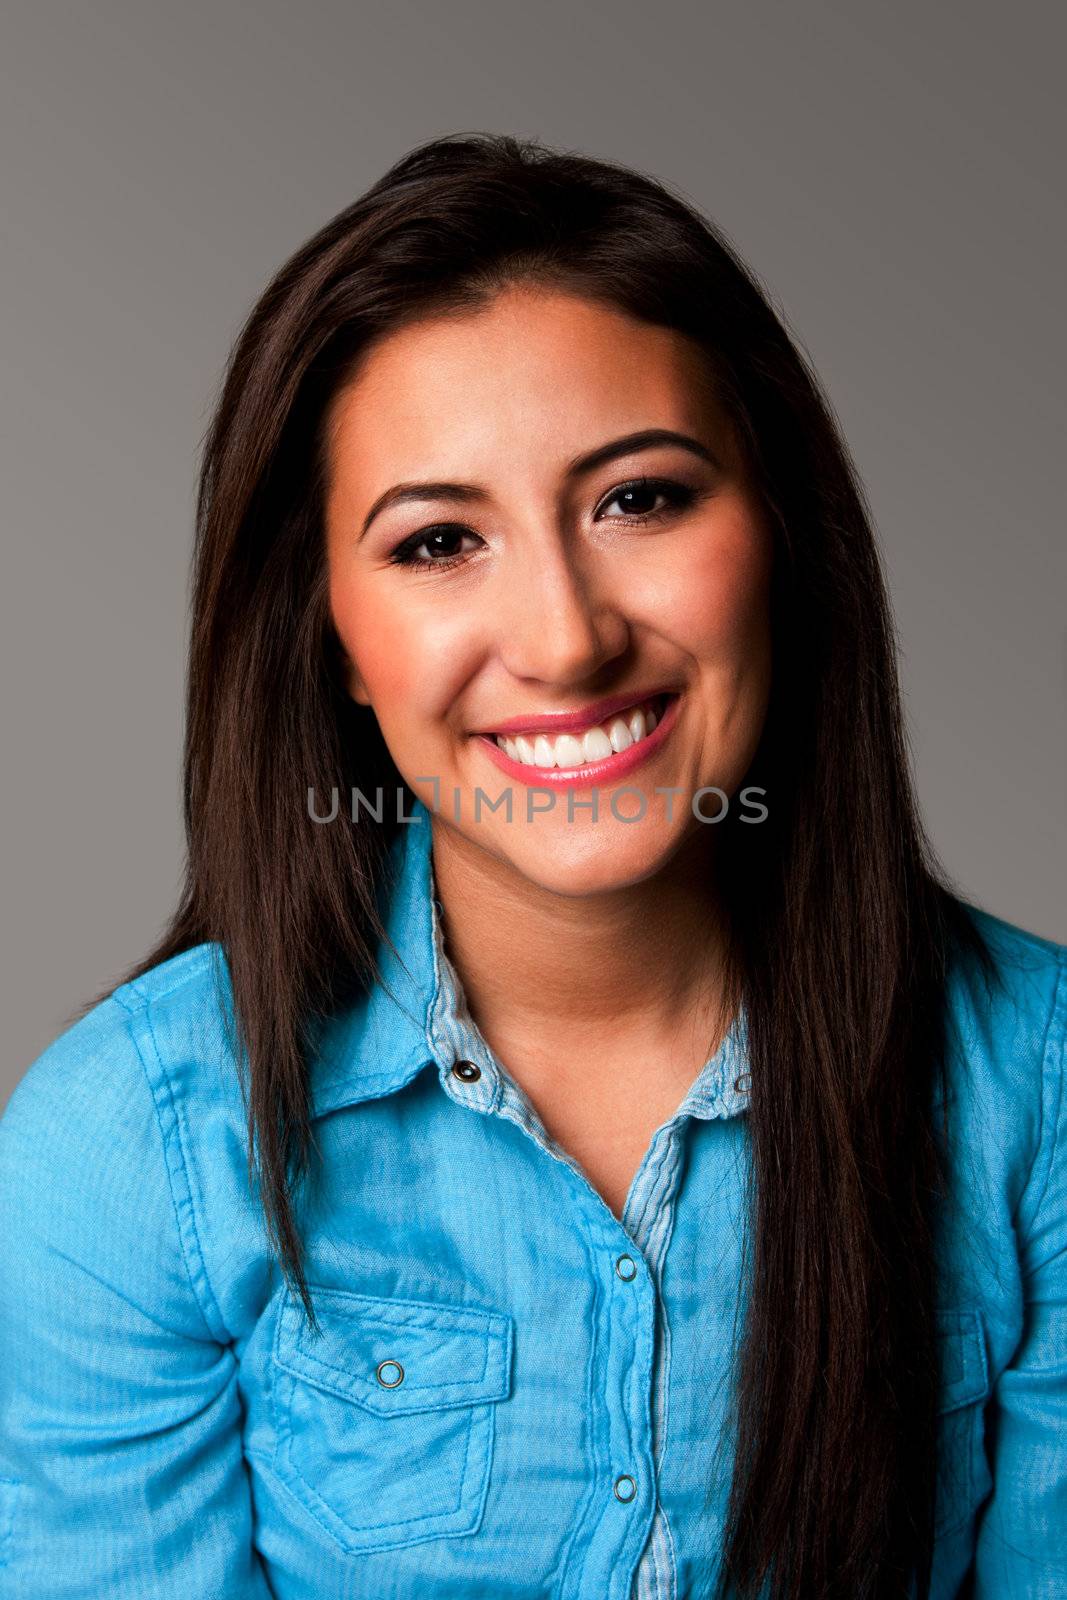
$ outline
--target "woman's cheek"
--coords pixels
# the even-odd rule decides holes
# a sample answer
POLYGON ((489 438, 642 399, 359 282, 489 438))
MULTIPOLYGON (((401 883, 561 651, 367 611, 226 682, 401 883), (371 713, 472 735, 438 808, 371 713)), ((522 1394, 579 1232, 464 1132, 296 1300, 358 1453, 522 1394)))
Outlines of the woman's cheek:
POLYGON ((754 650, 761 654, 769 635, 769 553, 761 530, 740 518, 724 525, 721 521, 707 531, 707 537, 690 540, 685 559, 672 570, 669 582, 653 587, 653 604, 658 603, 661 624, 696 658, 707 663, 717 659, 739 657, 754 650))
POLYGON ((389 704, 404 703, 418 675, 420 656, 418 632, 407 609, 390 604, 388 597, 368 586, 348 584, 336 580, 331 583, 330 594, 331 613, 336 631, 350 663, 350 688, 361 687, 363 699, 367 694, 384 722, 389 704))

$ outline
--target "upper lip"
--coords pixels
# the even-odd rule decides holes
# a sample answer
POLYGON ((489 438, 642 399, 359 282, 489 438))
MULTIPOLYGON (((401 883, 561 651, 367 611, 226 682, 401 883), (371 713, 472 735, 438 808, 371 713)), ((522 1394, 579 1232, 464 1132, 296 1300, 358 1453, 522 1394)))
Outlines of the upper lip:
POLYGON ((502 721, 478 731, 484 734, 514 735, 529 732, 545 732, 556 733, 585 728, 601 723, 613 716, 660 695, 676 692, 662 686, 616 695, 592 703, 577 710, 531 714, 502 721))

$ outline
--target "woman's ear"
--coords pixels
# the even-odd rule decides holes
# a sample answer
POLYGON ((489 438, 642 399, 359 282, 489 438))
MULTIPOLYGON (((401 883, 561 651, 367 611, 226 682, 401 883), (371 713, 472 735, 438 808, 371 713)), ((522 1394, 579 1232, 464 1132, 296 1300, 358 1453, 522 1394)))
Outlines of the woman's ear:
POLYGON ((335 680, 356 703, 366 706, 370 706, 370 699, 362 679, 344 648, 331 620, 327 630, 327 653, 335 680))
POLYGON ((370 706, 370 698, 360 677, 352 663, 346 659, 346 685, 349 695, 356 703, 366 706, 370 706))

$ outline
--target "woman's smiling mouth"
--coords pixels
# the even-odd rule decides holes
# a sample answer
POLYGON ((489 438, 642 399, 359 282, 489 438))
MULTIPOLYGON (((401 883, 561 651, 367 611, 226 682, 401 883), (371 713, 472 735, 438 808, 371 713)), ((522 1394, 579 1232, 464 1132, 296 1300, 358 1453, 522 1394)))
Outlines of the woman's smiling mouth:
MULTIPOLYGON (((653 755, 665 741, 677 718, 679 692, 660 692, 600 720, 557 732, 538 729, 535 724, 549 719, 533 719, 526 733, 480 733, 475 736, 499 769, 520 781, 553 787, 611 781, 626 776, 653 755)), ((573 722, 575 718, 558 719, 573 722)))

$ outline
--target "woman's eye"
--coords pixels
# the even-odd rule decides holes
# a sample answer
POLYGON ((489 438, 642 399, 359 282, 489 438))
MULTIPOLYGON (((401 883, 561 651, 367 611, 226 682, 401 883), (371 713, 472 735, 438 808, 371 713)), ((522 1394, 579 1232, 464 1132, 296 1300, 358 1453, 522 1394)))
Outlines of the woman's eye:
POLYGON ((619 486, 600 505, 598 512, 606 513, 610 507, 617 504, 622 508, 621 515, 624 520, 640 522, 689 505, 695 497, 693 491, 680 484, 668 480, 642 479, 619 486), (666 505, 656 504, 664 500, 666 505))
POLYGON ((421 567, 446 567, 465 558, 463 552, 455 548, 466 537, 476 538, 469 530, 459 525, 448 524, 422 530, 401 543, 393 553, 390 561, 394 564, 421 567), (418 552, 424 548, 430 552, 422 557, 418 552))
MULTIPOLYGON (((696 498, 695 491, 675 481, 649 478, 632 481, 616 487, 597 509, 598 518, 616 504, 623 509, 612 514, 632 523, 644 523, 689 506, 696 498)), ((457 524, 440 524, 411 535, 397 547, 390 558, 391 564, 426 569, 432 568, 443 569, 462 563, 471 551, 462 549, 463 539, 479 540, 470 529, 457 524)))

